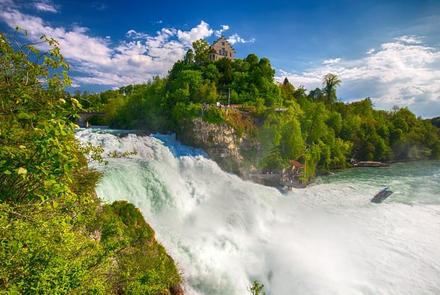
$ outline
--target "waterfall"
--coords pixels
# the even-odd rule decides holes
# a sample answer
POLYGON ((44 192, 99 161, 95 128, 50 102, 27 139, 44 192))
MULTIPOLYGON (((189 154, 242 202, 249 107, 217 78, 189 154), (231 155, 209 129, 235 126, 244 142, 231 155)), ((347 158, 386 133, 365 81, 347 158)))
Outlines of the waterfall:
MULTIPOLYGON (((328 179, 304 189, 298 189, 283 195, 276 189, 244 181, 234 175, 224 172, 200 150, 184 146, 169 135, 138 136, 133 134, 122 135, 107 130, 101 131, 87 129, 78 131, 77 136, 81 141, 103 146, 105 154, 112 151, 137 153, 121 158, 107 158, 109 164, 89 163, 104 173, 96 191, 103 201, 127 200, 140 208, 146 220, 156 231, 157 237, 177 263, 182 272, 187 294, 211 294, 246 295, 252 279, 264 283, 266 294, 440 294, 440 202, 405 203, 389 201, 379 205, 370 203, 370 199, 380 187, 380 176, 377 183, 362 181, 354 178, 334 181, 328 179)), ((431 192, 440 201, 439 177, 440 168, 430 174, 431 185, 437 185, 431 192)), ((404 178, 400 178, 402 190, 407 189, 404 178)))

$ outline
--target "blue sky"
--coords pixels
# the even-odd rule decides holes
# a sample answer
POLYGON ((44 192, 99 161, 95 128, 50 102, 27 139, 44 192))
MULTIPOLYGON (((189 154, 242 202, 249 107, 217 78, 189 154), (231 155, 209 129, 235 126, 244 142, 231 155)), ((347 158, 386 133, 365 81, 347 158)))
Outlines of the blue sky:
POLYGON ((309 89, 320 86, 323 74, 330 72, 338 73, 343 82, 338 93, 345 102, 371 96, 377 108, 390 108, 394 105, 407 106, 419 115, 430 117, 440 115, 440 1, 404 1, 347 1, 153 1, 0 0, 0 30, 9 34, 16 25, 28 30, 28 39, 35 40, 44 33, 59 39, 62 51, 71 65, 74 88, 92 91, 109 89, 132 83, 141 83, 156 75, 165 75, 173 63, 182 57, 195 39, 205 38, 210 42, 222 33, 233 42, 239 58, 252 52, 269 58, 276 70, 277 80, 287 77, 297 86, 302 85, 309 89))

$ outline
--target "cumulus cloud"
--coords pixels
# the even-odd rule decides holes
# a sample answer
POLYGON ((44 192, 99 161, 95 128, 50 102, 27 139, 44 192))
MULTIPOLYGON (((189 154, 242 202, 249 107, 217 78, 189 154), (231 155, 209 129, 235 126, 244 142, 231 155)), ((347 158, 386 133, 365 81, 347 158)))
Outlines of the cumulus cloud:
POLYGON ((407 106, 419 115, 428 117, 440 115, 440 49, 427 46, 416 36, 402 36, 390 42, 381 44, 379 48, 368 51, 366 56, 358 59, 349 60, 341 59, 331 59, 323 62, 323 64, 300 73, 295 73, 280 71, 279 79, 286 77, 297 86, 301 85, 309 89, 321 86, 323 76, 330 72, 337 74, 343 82, 340 88, 339 94, 344 99, 359 99, 365 97, 371 97, 377 107, 387 109, 395 105, 402 106, 407 106))
POLYGON ((87 35, 87 28, 81 27, 73 27, 70 31, 62 27, 52 27, 44 23, 41 18, 24 14, 14 9, 0 11, 0 18, 8 24, 12 28, 18 26, 26 30, 28 34, 28 38, 32 41, 38 41, 43 34, 57 39, 60 44, 62 51, 66 58, 81 62, 89 62, 101 64, 107 63, 111 52, 105 39, 91 37, 87 35))
POLYGON ((47 0, 43 1, 38 1, 33 3, 33 5, 37 10, 46 12, 57 13, 58 11, 54 4, 50 1, 47 0))
POLYGON ((227 41, 233 45, 237 43, 254 43, 255 41, 255 39, 254 38, 247 40, 246 40, 240 36, 236 33, 227 38, 227 41))
MULTIPOLYGON (((10 6, 0 12, 0 19, 12 28, 18 26, 28 31, 27 37, 30 41, 38 42, 41 35, 45 34, 58 40, 62 53, 69 62, 74 75, 73 79, 75 86, 87 84, 104 85, 114 87, 145 82, 157 75, 165 75, 176 61, 183 58, 184 54, 195 40, 212 36, 215 31, 206 22, 202 21, 196 26, 188 30, 180 30, 173 28, 164 28, 151 35, 131 29, 127 31, 125 40, 113 44, 110 37, 103 38, 92 36, 87 27, 76 26, 69 28, 52 26, 41 18, 23 13, 16 7, 10 6)), ((224 25, 216 32, 229 29, 228 25, 224 25)), ((8 0, 0 0, 5 3, 8 0)))
POLYGON ((208 37, 212 35, 214 32, 210 27, 208 23, 201 21, 201 23, 195 27, 188 31, 183 31, 179 30, 177 31, 177 35, 178 39, 186 45, 190 46, 193 42, 199 39, 203 39, 208 37))

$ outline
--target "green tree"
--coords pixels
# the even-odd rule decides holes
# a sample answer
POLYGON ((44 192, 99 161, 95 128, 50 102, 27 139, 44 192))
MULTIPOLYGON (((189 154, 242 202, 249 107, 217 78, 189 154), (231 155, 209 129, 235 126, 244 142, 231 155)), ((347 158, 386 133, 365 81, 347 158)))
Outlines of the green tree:
POLYGON ((70 192, 69 187, 72 182, 71 172, 76 168, 78 160, 77 147, 73 134, 75 126, 74 122, 77 111, 81 109, 81 105, 75 98, 66 96, 63 88, 71 82, 66 73, 68 67, 61 55, 56 41, 46 37, 42 37, 43 41, 47 42, 51 49, 46 52, 41 52, 31 45, 22 46, 23 50, 15 50, 2 33, 0 39, 0 96, 2 100, 0 107, 0 140, 1 144, 0 155, 0 200, 47 199, 52 193, 58 195, 70 192), (41 79, 46 80, 44 88, 40 83, 41 79), (43 60, 41 64, 34 61, 43 60))
POLYGON ((282 135, 280 143, 280 147, 282 156, 287 159, 297 159, 303 155, 305 146, 303 138, 301 132, 301 128, 300 124, 296 118, 294 118, 286 124, 285 124, 283 128, 282 135))
POLYGON ((336 89, 341 83, 341 81, 336 74, 330 73, 329 73, 324 76, 323 80, 323 84, 324 88, 323 89, 325 93, 327 102, 329 103, 333 103, 337 101, 336 93, 336 89))
POLYGON ((192 49, 188 49, 188 50, 185 55, 184 59, 184 63, 187 64, 193 64, 195 61, 195 57, 194 53, 192 49))
POLYGON ((209 103, 211 103, 211 104, 216 102, 218 97, 217 90, 217 89, 214 82, 204 82, 199 88, 196 96, 199 98, 198 101, 209 103))
POLYGON ((194 50, 194 60, 196 64, 201 65, 205 64, 209 62, 209 58, 210 48, 209 44, 205 40, 201 39, 194 41, 192 45, 194 50))
POLYGON ((289 81, 286 76, 286 78, 282 81, 284 82, 280 85, 282 99, 284 104, 287 105, 291 104, 292 101, 295 101, 294 92, 295 92, 295 88, 289 81))

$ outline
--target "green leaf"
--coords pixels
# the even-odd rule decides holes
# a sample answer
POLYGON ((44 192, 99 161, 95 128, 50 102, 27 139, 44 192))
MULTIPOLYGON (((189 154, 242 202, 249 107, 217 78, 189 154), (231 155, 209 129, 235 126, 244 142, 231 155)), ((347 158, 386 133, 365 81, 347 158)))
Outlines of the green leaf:
POLYGON ((22 112, 18 114, 17 118, 23 120, 27 120, 32 118, 32 115, 27 113, 22 112))
POLYGON ((17 174, 22 175, 26 175, 27 173, 27 169, 23 167, 19 167, 17 170, 17 174))

